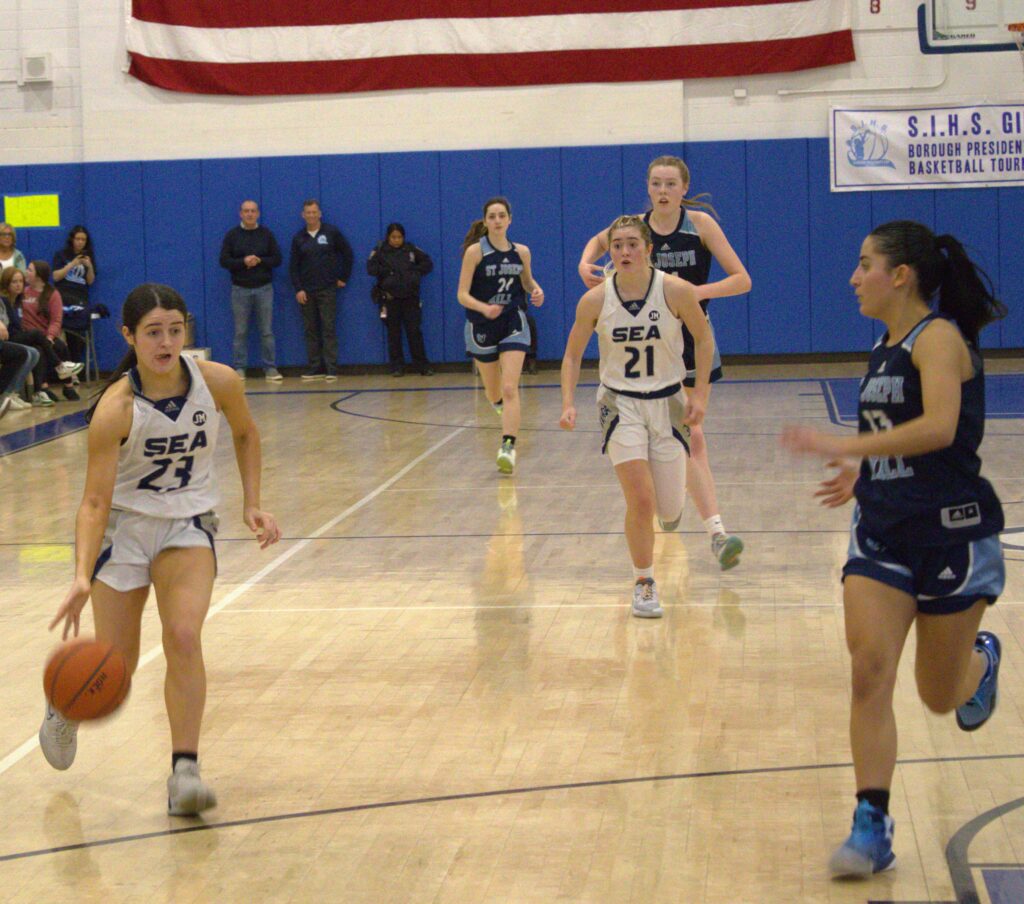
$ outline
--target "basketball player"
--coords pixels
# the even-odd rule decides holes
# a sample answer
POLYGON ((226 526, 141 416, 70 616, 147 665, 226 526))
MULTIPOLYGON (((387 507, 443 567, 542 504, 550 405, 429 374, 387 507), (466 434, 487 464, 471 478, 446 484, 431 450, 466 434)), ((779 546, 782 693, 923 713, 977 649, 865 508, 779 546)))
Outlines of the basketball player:
MULTIPOLYGON (((63 636, 78 635, 81 611, 92 596, 96 637, 122 650, 133 673, 139 658, 141 617, 151 584, 155 590, 167 663, 165 697, 172 741, 172 771, 168 783, 168 812, 174 816, 191 816, 216 805, 215 793, 199 778, 198 745, 206 694, 206 678, 201 645, 201 632, 210 601, 216 569, 214 542, 218 521, 213 511, 218 495, 213 463, 221 412, 230 426, 244 493, 243 518, 263 549, 278 541, 280 532, 272 515, 260 509, 261 440, 246 403, 242 381, 229 366, 182 357, 187 311, 180 294, 166 285, 142 284, 129 293, 122 310, 122 332, 130 348, 89 413, 88 460, 84 492, 76 522, 76 564, 74 581, 49 628, 63 622, 63 636)), ((38 739, 50 766, 68 769, 75 758, 77 726, 48 706, 38 739)))
POLYGON ((892 701, 900 656, 911 624, 916 624, 917 646, 915 669, 918 692, 928 709, 941 714, 956 709, 957 723, 965 731, 977 730, 991 716, 996 704, 1001 645, 995 634, 978 630, 985 609, 1001 595, 1005 575, 999 536, 1004 523, 1001 504, 989 482, 980 476, 978 449, 983 437, 985 412, 984 377, 977 335, 983 326, 1007 313, 985 278, 952 235, 937 236, 919 223, 898 220, 878 227, 864 240, 851 281, 864 315, 881 321, 887 329, 870 355, 867 375, 860 384, 857 436, 826 435, 808 427, 788 427, 782 441, 792 451, 820 454, 840 470, 817 491, 824 505, 835 507, 856 496, 847 561, 843 570, 846 637, 852 660, 851 740, 857 791, 852 833, 831 857, 830 868, 836 876, 864 876, 893 867, 893 821, 887 810, 897 751, 897 734, 892 701))
POLYGON ((625 533, 633 565, 634 581, 632 612, 636 617, 657 618, 663 615, 653 574, 654 514, 672 531, 679 524, 685 499, 687 439, 691 428, 702 420, 710 388, 709 378, 713 354, 713 337, 692 284, 651 267, 651 233, 641 216, 622 216, 613 222, 605 237, 615 272, 582 296, 567 343, 561 370, 562 402, 561 428, 572 431, 576 424, 575 391, 586 346, 595 328, 598 334, 600 386, 597 397, 604 443, 626 499, 625 533), (689 393, 682 388, 682 321, 694 336, 695 385, 689 393))
MULTIPOLYGON (((707 310, 710 299, 743 294, 751 289, 751 279, 714 217, 714 210, 708 203, 685 197, 690 185, 690 172, 682 160, 672 155, 655 158, 648 167, 647 188, 652 208, 642 216, 652 232, 652 262, 659 270, 679 276, 694 285, 706 319, 710 322, 707 310), (707 282, 713 257, 727 274, 721 281, 707 282)), ((702 424, 691 426, 689 466, 687 470, 687 486, 710 538, 712 551, 723 571, 738 565, 743 546, 740 537, 727 533, 721 517, 702 424)), ((578 270, 587 287, 598 286, 603 280, 603 268, 595 263, 608 249, 603 231, 594 236, 584 248, 578 270)), ((684 346, 683 355, 687 371, 685 386, 694 386, 694 359, 692 334, 683 326, 684 346)), ((722 377, 721 360, 716 346, 710 381, 715 382, 722 377)))
POLYGON ((504 197, 493 197, 484 204, 483 219, 474 221, 463 241, 463 258, 458 287, 458 300, 466 309, 465 341, 468 355, 476 360, 487 399, 502 418, 503 437, 497 456, 497 466, 502 473, 513 474, 516 460, 515 445, 521 418, 519 381, 531 336, 526 313, 526 292, 531 303, 539 307, 544 301, 544 292, 532 276, 530 251, 525 245, 512 243, 506 234, 512 221, 510 203, 504 197))

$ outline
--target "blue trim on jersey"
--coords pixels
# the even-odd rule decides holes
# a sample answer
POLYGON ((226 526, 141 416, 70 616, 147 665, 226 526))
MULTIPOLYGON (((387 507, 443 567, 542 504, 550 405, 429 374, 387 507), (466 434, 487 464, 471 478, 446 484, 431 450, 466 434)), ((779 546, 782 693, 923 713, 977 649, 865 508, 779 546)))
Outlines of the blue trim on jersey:
POLYGON ((211 550, 214 556, 215 568, 215 576, 217 575, 218 569, 218 561, 214 538, 213 534, 203 526, 201 521, 202 515, 197 515, 192 518, 193 525, 207 536, 210 544, 211 550))
POLYGON ((96 579, 102 568, 111 557, 113 549, 113 544, 112 544, 101 552, 96 561, 94 567, 92 574, 90 578, 90 582, 96 579))

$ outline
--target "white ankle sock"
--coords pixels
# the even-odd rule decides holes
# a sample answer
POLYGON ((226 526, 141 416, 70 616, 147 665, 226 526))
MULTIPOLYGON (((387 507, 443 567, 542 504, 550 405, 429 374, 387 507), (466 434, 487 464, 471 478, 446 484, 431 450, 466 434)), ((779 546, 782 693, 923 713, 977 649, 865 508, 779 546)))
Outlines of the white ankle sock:
POLYGON ((709 536, 713 538, 716 534, 725 534, 726 532, 720 515, 717 514, 703 521, 709 536))
POLYGON ((633 565, 633 571, 634 581, 636 582, 642 579, 648 579, 653 580, 653 565, 646 568, 638 568, 633 565))

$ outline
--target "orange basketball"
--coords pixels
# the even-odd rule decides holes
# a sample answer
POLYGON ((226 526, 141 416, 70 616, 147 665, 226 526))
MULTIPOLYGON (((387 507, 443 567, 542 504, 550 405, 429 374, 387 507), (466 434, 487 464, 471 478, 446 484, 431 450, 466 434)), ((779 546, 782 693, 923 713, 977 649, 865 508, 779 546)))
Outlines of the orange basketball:
POLYGON ((124 655, 110 644, 83 638, 66 643, 57 648, 47 662, 44 674, 44 691, 52 706, 66 718, 75 721, 99 719, 112 714, 125 699, 130 685, 130 677, 124 655))

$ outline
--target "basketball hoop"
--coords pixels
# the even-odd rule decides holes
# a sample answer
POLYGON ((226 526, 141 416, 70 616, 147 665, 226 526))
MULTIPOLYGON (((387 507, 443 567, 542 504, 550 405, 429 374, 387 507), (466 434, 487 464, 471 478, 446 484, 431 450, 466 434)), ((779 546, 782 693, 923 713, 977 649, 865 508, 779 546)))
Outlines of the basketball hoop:
POLYGON ((1014 40, 1023 64, 1024 62, 1024 22, 1016 22, 1012 23, 1008 23, 1006 27, 1010 32, 1014 40))

